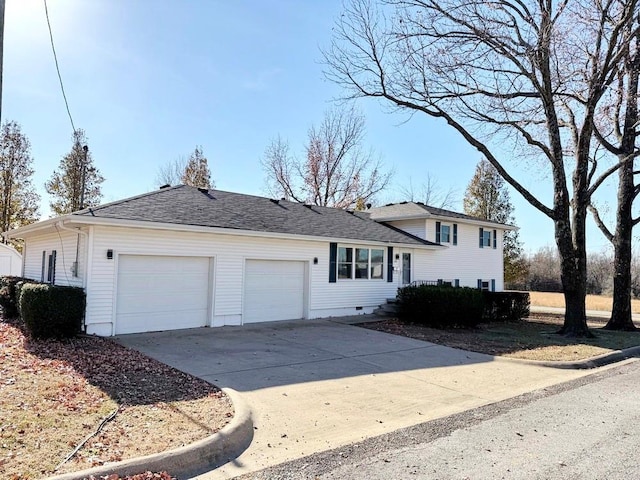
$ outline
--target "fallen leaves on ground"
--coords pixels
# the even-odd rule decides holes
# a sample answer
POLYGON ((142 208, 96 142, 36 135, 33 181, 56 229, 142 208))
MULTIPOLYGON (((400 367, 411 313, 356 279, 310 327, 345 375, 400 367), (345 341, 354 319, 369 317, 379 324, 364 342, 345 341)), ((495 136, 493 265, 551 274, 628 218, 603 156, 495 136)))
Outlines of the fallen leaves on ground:
MULTIPOLYGON (((229 422, 233 412, 232 404, 217 387, 154 360, 105 338, 85 336, 66 341, 38 341, 25 336, 20 327, 0 321, 0 477, 15 480, 38 478, 53 473, 54 468, 112 412, 117 409, 117 415, 68 462, 55 473, 63 473, 166 450, 188 444, 216 432, 229 422)), ((135 479, 167 478, 168 477, 135 477, 135 479)))

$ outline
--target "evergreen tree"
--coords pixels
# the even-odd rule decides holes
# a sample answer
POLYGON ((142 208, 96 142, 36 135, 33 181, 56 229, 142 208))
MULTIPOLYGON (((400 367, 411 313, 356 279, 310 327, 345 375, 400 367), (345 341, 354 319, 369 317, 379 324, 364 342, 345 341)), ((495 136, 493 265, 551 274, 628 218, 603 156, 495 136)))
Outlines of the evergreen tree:
POLYGON ((181 180, 183 184, 201 188, 205 188, 209 189, 215 187, 214 183, 211 179, 211 173, 209 169, 207 159, 204 155, 201 147, 197 146, 189 158, 182 174, 181 180))
MULTIPOLYGON (((463 204, 464 212, 469 215, 504 224, 515 224, 513 213, 514 209, 511 203, 510 196, 504 180, 494 166, 485 159, 478 163, 473 177, 467 187, 463 204)), ((503 247, 505 284, 518 284, 524 282, 527 274, 527 263, 523 256, 522 247, 517 230, 505 232, 503 247)))
MULTIPOLYGON (((20 125, 13 121, 3 123, 0 135, 0 230, 5 231, 38 221, 39 215, 38 211, 40 198, 36 192, 32 183, 32 178, 34 171, 31 167, 33 161, 30 151, 30 143, 26 136, 22 133, 20 125)), ((13 244, 19 249, 21 245, 13 244)), ((3 242, 8 242, 3 237, 3 242)))
POLYGON ((45 183, 45 188, 52 197, 50 204, 52 210, 55 215, 64 215, 88 207, 98 205, 102 197, 101 188, 104 178, 93 164, 93 159, 90 151, 85 151, 87 140, 84 130, 79 129, 74 132, 72 150, 61 159, 58 169, 53 174, 50 180, 45 183))

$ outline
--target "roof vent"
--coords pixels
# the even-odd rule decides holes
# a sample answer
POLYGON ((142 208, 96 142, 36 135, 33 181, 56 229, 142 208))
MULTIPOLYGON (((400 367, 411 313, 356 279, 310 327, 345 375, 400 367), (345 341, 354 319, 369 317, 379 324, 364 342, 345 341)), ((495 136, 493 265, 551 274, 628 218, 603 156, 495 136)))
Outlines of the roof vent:
POLYGON ((305 207, 309 209, 312 210, 312 205, 306 204, 304 204, 304 208, 305 207))
POLYGON ((366 203, 365 207, 366 207, 367 210, 371 209, 372 205, 372 203, 366 203))
POLYGON ((277 204, 279 204, 279 200, 277 199, 269 199, 272 203, 277 204))
POLYGON ((198 187, 198 190, 202 193, 208 194, 209 192, 210 191, 206 188, 198 187))
POLYGON ((166 189, 166 188, 170 188, 172 186, 169 184, 164 184, 159 187, 159 190, 166 189))

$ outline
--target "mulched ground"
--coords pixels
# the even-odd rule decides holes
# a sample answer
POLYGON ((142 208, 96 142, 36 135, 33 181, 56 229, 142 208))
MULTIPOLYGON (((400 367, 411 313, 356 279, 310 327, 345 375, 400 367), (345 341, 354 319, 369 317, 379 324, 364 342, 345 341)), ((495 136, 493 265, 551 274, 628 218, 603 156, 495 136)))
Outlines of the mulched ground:
POLYGON ((611 351, 640 345, 640 332, 619 332, 605 331, 601 329, 605 322, 601 319, 590 319, 590 326, 595 334, 594 338, 582 339, 572 339, 556 334, 562 323, 562 316, 538 314, 527 319, 516 322, 481 324, 475 328, 465 329, 436 329, 413 323, 406 323, 394 318, 376 322, 359 324, 361 327, 385 332, 456 348, 487 354, 534 360, 557 361, 570 361, 588 358, 611 351))
MULTIPOLYGON (((105 338, 87 336, 65 341, 38 341, 25 336, 19 325, 0 321, 0 478, 19 479, 37 478, 54 473, 54 469, 88 436, 107 418, 114 417, 55 473, 63 473, 179 447, 214 433, 226 425, 233 415, 233 408, 228 398, 215 386, 172 368, 105 338)), ((148 472, 132 478, 137 480, 170 479, 170 474, 148 472)))

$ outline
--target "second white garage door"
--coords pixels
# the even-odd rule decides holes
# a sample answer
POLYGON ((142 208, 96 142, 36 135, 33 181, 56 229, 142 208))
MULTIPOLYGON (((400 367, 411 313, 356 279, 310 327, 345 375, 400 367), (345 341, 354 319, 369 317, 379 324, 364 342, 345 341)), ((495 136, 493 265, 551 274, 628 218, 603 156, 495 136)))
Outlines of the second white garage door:
POLYGON ((243 323, 251 323, 269 321, 299 319, 304 318, 305 262, 293 261, 247 260, 245 270, 244 305, 244 312, 243 323))
POLYGON ((210 259, 205 257, 148 256, 144 255, 120 255, 118 262, 118 270, 116 312, 116 334, 120 334, 199 327, 207 325, 209 306, 210 278, 210 259))

